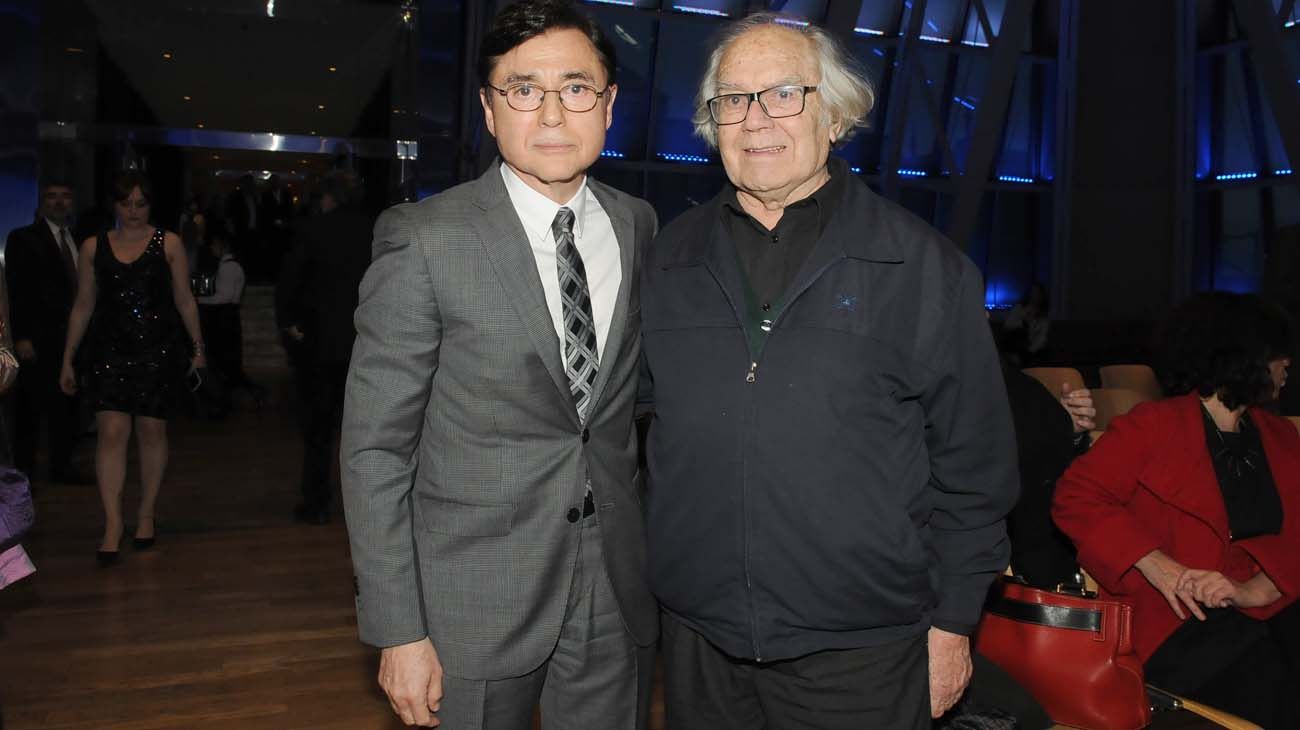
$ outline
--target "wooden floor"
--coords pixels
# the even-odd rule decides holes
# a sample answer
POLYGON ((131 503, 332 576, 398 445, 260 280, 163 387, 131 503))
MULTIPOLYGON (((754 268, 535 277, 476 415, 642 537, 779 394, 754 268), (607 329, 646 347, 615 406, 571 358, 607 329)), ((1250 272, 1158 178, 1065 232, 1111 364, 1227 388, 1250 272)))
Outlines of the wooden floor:
MULTIPOLYGON (((291 411, 281 400, 260 413, 242 411, 219 425, 178 418, 172 425, 172 460, 158 508, 158 545, 147 553, 133 553, 127 541, 119 565, 101 570, 93 561, 102 522, 95 487, 52 485, 37 490, 38 529, 24 542, 39 572, 0 593, 0 726, 7 730, 35 728, 238 728, 242 730, 308 728, 401 728, 376 686, 377 654, 357 641, 346 533, 340 518, 327 527, 299 526, 289 518, 296 499, 301 448, 291 411)), ((132 522, 139 488, 132 474, 127 485, 127 522, 132 522)))
MULTIPOLYGON (((0 593, 0 730, 67 728, 137 729, 184 728, 259 730, 306 728, 364 730, 401 727, 376 686, 377 653, 357 642, 346 534, 341 518, 326 527, 296 525, 289 517, 296 498, 302 447, 283 384, 272 382, 273 401, 262 413, 242 409, 220 425, 182 418, 172 422, 172 461, 158 508, 158 545, 149 552, 133 553, 127 541, 119 564, 106 570, 94 565, 102 518, 94 486, 45 485, 37 491, 38 527, 25 542, 39 572, 0 593)), ((139 489, 133 475, 128 478, 126 509, 133 516, 139 489)), ((661 696, 652 709, 650 730, 664 730, 661 696)), ((1165 715, 1165 728, 1206 727, 1201 723, 1165 715)), ((88 438, 80 450, 87 458, 92 444, 88 438)))

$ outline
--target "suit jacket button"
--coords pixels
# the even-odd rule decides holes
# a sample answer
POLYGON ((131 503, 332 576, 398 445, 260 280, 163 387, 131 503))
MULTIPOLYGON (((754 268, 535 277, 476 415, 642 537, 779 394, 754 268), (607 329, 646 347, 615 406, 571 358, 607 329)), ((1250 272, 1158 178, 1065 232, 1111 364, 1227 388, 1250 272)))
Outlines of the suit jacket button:
POLYGON ((588 443, 590 435, 588 430, 590 429, 584 428, 582 432, 581 437, 583 443, 588 443))
POLYGON ((581 515, 580 511, 576 508, 571 508, 567 514, 567 520, 571 523, 576 523, 580 519, 581 515))

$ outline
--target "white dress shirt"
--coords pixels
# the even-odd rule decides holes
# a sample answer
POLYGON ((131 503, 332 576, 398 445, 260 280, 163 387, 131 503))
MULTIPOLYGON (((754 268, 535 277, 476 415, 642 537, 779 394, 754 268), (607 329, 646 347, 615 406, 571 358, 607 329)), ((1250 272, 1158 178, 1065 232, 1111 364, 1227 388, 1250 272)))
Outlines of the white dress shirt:
POLYGON ((198 304, 208 305, 227 304, 240 304, 245 285, 245 273, 242 265, 227 253, 221 258, 215 278, 214 294, 207 296, 197 297, 198 304))
POLYGON ((557 213, 562 206, 573 211, 575 218, 573 229, 576 247, 583 261, 590 294, 600 360, 603 365, 605 345, 622 276, 620 249, 608 215, 584 181, 572 199, 561 206, 530 187, 504 162, 500 169, 511 202, 528 236, 548 307, 560 345, 561 359, 564 354, 564 339, 562 305, 557 264, 557 246, 551 227, 557 213))
POLYGON ((62 248, 67 248, 70 252, 73 263, 74 271, 79 267, 79 259, 78 245, 73 236, 70 227, 61 228, 60 226, 46 217, 45 220, 58 246, 62 248), (62 237, 61 232, 67 230, 67 236, 66 240, 62 237))

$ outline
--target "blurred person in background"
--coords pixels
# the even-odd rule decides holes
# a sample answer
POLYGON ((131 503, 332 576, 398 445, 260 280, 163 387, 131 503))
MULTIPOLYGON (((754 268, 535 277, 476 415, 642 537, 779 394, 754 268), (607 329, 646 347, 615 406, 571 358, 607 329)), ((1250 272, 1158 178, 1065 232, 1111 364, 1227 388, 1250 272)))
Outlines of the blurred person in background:
POLYGON ((243 332, 241 316, 241 303, 246 281, 245 270, 231 251, 227 236, 219 231, 212 231, 207 247, 207 257, 215 262, 211 269, 215 280, 213 294, 198 297, 201 330, 205 333, 210 367, 219 374, 229 389, 242 388, 249 393, 259 409, 265 400, 265 388, 253 381, 243 369, 243 332))
POLYGON ((332 494, 330 466, 334 461, 333 437, 341 422, 343 395, 355 333, 353 317, 358 301, 358 289, 370 261, 373 220, 359 209, 359 187, 351 172, 339 171, 326 176, 321 183, 320 214, 302 222, 296 232, 294 248, 285 263, 277 289, 277 319, 291 346, 297 349, 299 377, 303 379, 305 447, 301 481, 302 500, 294 510, 296 519, 321 525, 329 522, 332 494))
POLYGON ((68 319, 77 293, 78 279, 77 245, 71 228, 75 194, 70 181, 51 177, 40 184, 40 204, 36 222, 10 232, 5 250, 6 274, 10 296, 9 335, 14 343, 15 354, 24 367, 18 379, 14 453, 15 465, 35 482, 36 459, 41 433, 45 432, 50 482, 92 484, 93 479, 72 469, 72 459, 78 431, 76 398, 59 390, 59 369, 63 361, 68 319))

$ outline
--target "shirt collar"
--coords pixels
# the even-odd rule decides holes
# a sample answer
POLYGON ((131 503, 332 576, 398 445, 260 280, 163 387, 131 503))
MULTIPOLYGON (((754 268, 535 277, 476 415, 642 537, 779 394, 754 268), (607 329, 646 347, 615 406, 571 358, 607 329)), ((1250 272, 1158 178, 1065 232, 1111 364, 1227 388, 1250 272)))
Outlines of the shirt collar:
POLYGON ((50 219, 46 217, 42 217, 57 241, 61 244, 62 240, 60 237, 60 230, 68 230, 70 236, 71 232, 70 226, 65 225, 61 226, 50 219))
POLYGON ((551 232, 551 226, 560 207, 568 207, 575 215, 574 232, 575 238, 581 238, 582 234, 589 191, 585 175, 581 185, 572 198, 562 206, 527 185, 506 163, 502 162, 500 169, 508 194, 524 228, 539 239, 545 240, 551 232))

